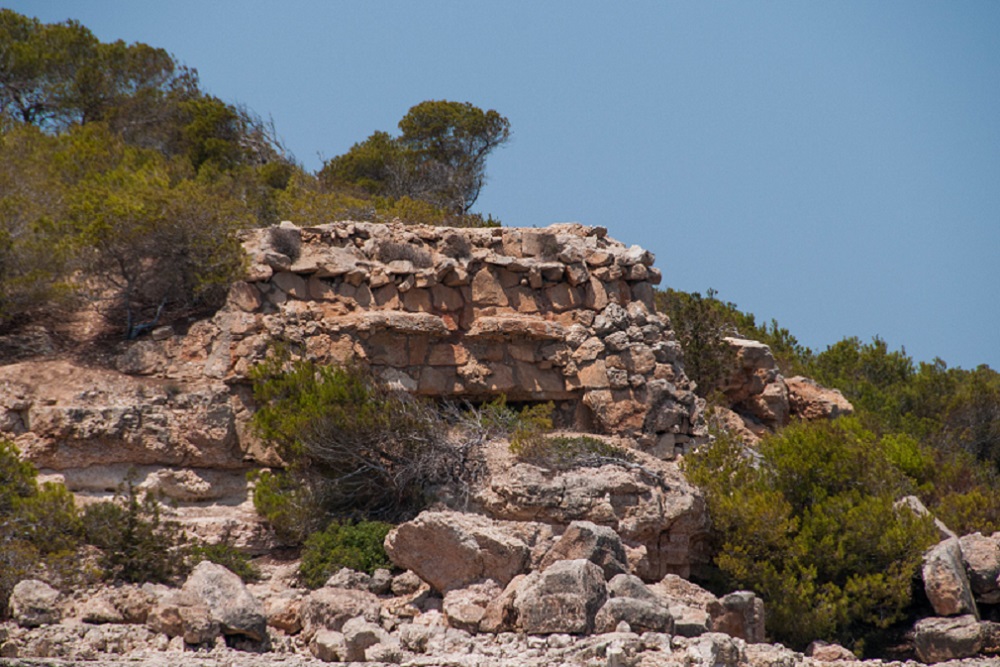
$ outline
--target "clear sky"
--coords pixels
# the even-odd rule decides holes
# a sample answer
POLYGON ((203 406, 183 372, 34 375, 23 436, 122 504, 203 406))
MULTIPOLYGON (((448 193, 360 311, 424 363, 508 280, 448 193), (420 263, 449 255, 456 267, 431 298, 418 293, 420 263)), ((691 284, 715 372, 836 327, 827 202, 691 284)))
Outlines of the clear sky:
POLYGON ((1000 3, 992 1, 685 2, 389 1, 378 2, 174 0, 160 3, 126 0, 0 0, 0 4, 50 23, 75 17, 103 40, 141 41, 167 50, 197 70, 206 91, 274 119, 280 136, 310 171, 376 130, 392 131, 411 105, 430 99, 468 101, 510 118, 514 139, 488 161, 489 182, 475 208, 513 226, 542 226, 559 220, 606 226, 614 238, 653 250, 667 286, 701 293, 710 288, 764 322, 773 318, 818 351, 850 334, 867 341, 877 335, 921 361, 942 357, 950 366, 1000 368, 1000 3))

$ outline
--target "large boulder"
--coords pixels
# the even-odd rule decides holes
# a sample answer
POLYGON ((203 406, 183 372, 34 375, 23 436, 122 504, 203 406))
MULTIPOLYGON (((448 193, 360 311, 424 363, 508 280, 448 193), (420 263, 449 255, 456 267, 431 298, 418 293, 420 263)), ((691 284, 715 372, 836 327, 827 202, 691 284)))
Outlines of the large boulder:
POLYGON ((202 602, 211 612, 212 618, 218 622, 223 633, 227 635, 243 635, 255 641, 262 641, 266 639, 267 618, 262 605, 249 591, 237 575, 220 565, 207 561, 202 561, 194 569, 183 586, 183 590, 202 602))
POLYGON ((58 623, 61 617, 59 605, 60 592, 40 580, 28 579, 19 582, 15 585, 9 599, 9 605, 13 619, 21 627, 29 628, 58 623))
POLYGON ((534 572, 527 576, 515 597, 514 604, 520 628, 528 634, 550 634, 554 633, 587 634, 593 630, 595 616, 607 599, 607 592, 603 573, 600 567, 586 559, 558 561, 544 571, 534 572))
POLYGON ((935 663, 975 656, 979 652, 982 645, 982 633, 979 621, 971 614, 947 618, 934 617, 921 619, 914 627, 914 645, 918 658, 925 663, 935 663))
POLYGON ((636 576, 624 574, 618 574, 608 584, 609 598, 595 616, 595 631, 601 633, 614 632, 622 621, 627 623, 631 631, 636 633, 655 632, 672 634, 674 630, 673 618, 667 605, 636 576))
POLYGON ((832 419, 844 415, 853 414, 853 406, 843 395, 839 390, 826 388, 821 386, 811 379, 801 376, 784 379, 788 390, 789 407, 792 415, 804 420, 832 419))
POLYGON ((438 591, 445 592, 482 580, 491 579, 503 587, 515 576, 527 570, 531 555, 532 527, 509 522, 495 521, 483 516, 449 511, 425 511, 413 520, 398 526, 387 535, 385 542, 386 552, 397 567, 411 570, 438 591))
POLYGON ((722 632, 744 640, 749 643, 759 643, 765 641, 765 617, 764 602, 753 593, 748 591, 738 591, 726 595, 720 598, 721 612, 714 616, 712 624, 713 630, 717 632, 722 632))
POLYGON ((959 540, 955 538, 949 538, 930 548, 924 555, 922 570, 925 591, 936 613, 940 616, 954 616, 971 614, 978 618, 978 613, 965 567, 959 540))
POLYGON ((308 641, 321 629, 340 632, 345 622, 352 618, 362 617, 371 622, 378 622, 380 614, 381 605, 378 597, 367 591, 332 588, 322 588, 312 592, 303 600, 300 611, 303 637, 308 641))
POLYGON ((974 596, 978 602, 986 604, 995 604, 1000 603, 1000 588, 997 581, 1000 573, 1000 533, 987 538, 978 532, 960 538, 961 552, 974 596))
POLYGON ((699 586, 676 575, 667 575, 660 581, 649 586, 650 590, 668 606, 674 619, 674 632, 680 636, 693 637, 712 631, 714 627, 714 619, 720 617, 725 611, 717 597, 699 586))
POLYGON ((599 526, 589 521, 574 521, 544 557, 539 568, 544 569, 558 560, 573 560, 582 558, 593 562, 602 568, 605 578, 609 580, 616 575, 628 572, 628 562, 625 550, 617 533, 607 526, 599 526))

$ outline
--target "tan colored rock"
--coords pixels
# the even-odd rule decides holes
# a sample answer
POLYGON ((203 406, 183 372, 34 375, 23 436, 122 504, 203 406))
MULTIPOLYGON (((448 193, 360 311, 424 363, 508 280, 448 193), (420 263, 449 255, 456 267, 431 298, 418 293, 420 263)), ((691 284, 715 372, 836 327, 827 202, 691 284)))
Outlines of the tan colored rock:
POLYGON ((753 593, 748 591, 740 591, 726 595, 719 599, 721 607, 721 613, 714 615, 712 625, 713 631, 722 632, 750 643, 760 643, 765 641, 765 613, 764 602, 753 593))
POLYGON ((509 302, 503 287, 492 271, 488 268, 484 267, 475 274, 472 280, 472 292, 471 294, 473 303, 478 306, 507 306, 509 302))
POLYGON ((857 657, 848 649, 838 644, 832 644, 822 641, 813 641, 806 650, 806 655, 820 662, 852 662, 857 661, 857 657))
POLYGON ((488 485, 476 495, 477 504, 485 512, 498 519, 514 521, 538 521, 554 525, 568 525, 574 521, 589 521, 615 530, 627 548, 644 550, 641 557, 631 565, 635 574, 648 581, 661 580, 668 572, 688 576, 692 565, 707 561, 706 547, 708 519, 700 493, 687 483, 675 464, 642 457, 643 466, 661 479, 663 484, 656 483, 638 469, 608 465, 598 468, 586 468, 557 471, 544 470, 527 464, 501 460, 491 463, 488 485))
POLYGON ((227 635, 243 635, 255 641, 263 641, 266 637, 267 620, 262 605, 249 591, 237 575, 220 565, 207 561, 202 561, 193 570, 184 584, 183 591, 200 601, 209 609, 212 619, 218 623, 223 633, 227 635))
POLYGON ((988 604, 995 604, 1000 602, 1000 589, 997 582, 1000 574, 1000 533, 987 538, 978 532, 960 538, 960 547, 973 595, 978 602, 988 604))
POLYGON ((61 617, 59 606, 60 592, 44 582, 34 579, 26 579, 18 582, 13 588, 9 600, 9 605, 12 618, 20 627, 29 628, 58 623, 61 617))
POLYGON ((600 568, 592 562, 582 559, 558 561, 544 571, 531 573, 524 581, 514 601, 519 627, 528 634, 548 634, 555 633, 586 634, 592 631, 596 614, 608 598, 603 575, 600 568))
POLYGON ((465 587, 474 582, 491 579, 503 587, 515 576, 525 571, 529 563, 532 547, 514 532, 511 522, 495 521, 482 516, 447 511, 437 512, 425 511, 413 520, 399 525, 390 532, 385 541, 386 552, 397 567, 411 570, 438 591, 444 592, 465 587))
POLYGON ((444 596, 442 609, 449 626, 472 633, 476 633, 490 603, 502 594, 503 588, 491 579, 483 582, 473 584, 461 589, 450 590, 444 596))
POLYGON ((853 406, 843 395, 839 390, 823 388, 811 379, 800 376, 785 379, 789 394, 789 405, 791 414, 805 420, 830 419, 843 415, 853 414, 853 406))
POLYGON ((948 618, 924 618, 917 622, 913 631, 913 640, 917 655, 922 662, 930 664, 975 656, 982 646, 982 636, 980 624, 975 616, 969 614, 948 618))
POLYGON ((978 619, 978 611, 975 604, 970 584, 966 572, 959 540, 955 538, 949 538, 932 547, 925 553, 922 571, 925 591, 936 613, 942 616, 954 616, 971 614, 978 619))
POLYGON ((303 626, 302 635, 306 640, 310 640, 321 629, 340 631, 349 619, 361 617, 371 622, 378 622, 381 607, 378 597, 367 591, 363 591, 324 587, 311 592, 304 598, 300 611, 303 626))
POLYGON ((539 565, 539 569, 544 569, 559 560, 587 559, 601 567, 605 579, 609 580, 616 575, 628 572, 628 561, 624 548, 618 535, 614 530, 605 526, 600 526, 589 521, 574 521, 567 528, 561 537, 546 554, 539 565))
POLYGON ((238 281, 231 286, 228 295, 228 302, 233 306, 247 312, 253 312, 259 309, 262 303, 260 291, 254 286, 244 281, 238 281))

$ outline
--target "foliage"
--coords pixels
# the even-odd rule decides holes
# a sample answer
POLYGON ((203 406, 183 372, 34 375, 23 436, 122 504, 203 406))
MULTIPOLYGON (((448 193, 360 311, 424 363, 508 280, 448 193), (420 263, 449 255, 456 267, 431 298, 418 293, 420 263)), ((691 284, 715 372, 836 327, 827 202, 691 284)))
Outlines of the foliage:
POLYGON ((54 568, 61 572, 66 569, 59 567, 79 544, 81 533, 80 522, 71 497, 64 487, 51 484, 38 485, 36 480, 37 472, 31 464, 21 460, 17 449, 10 441, 0 440, 0 619, 6 615, 9 596, 17 582, 24 578, 38 574, 43 569, 54 568))
POLYGON ((812 357, 812 352, 800 344, 792 334, 773 320, 768 324, 758 325, 753 314, 740 311, 734 303, 720 301, 715 290, 710 289, 704 297, 698 292, 688 293, 668 288, 655 291, 656 309, 668 315, 684 351, 685 373, 698 384, 696 394, 708 397, 726 381, 735 361, 734 350, 722 339, 730 335, 763 342, 769 346, 782 372, 787 375, 799 374, 812 357))
POLYGON ((761 442, 759 453, 748 450, 728 436, 720 436, 713 445, 688 457, 685 468, 690 479, 704 490, 712 520, 717 564, 731 586, 751 588, 763 596, 768 607, 768 631, 777 640, 798 648, 819 637, 860 649, 878 639, 880 634, 905 618, 911 601, 911 582, 925 548, 937 539, 930 520, 893 506, 897 497, 911 488, 913 482, 894 466, 882 443, 855 419, 843 418, 832 423, 796 424, 761 442))
POLYGON ((255 582, 261 580, 261 573, 259 569, 247 555, 224 540, 223 541, 211 544, 204 543, 192 545, 187 554, 188 558, 187 566, 192 568, 202 561, 208 561, 221 565, 238 576, 245 583, 255 582))
POLYGON ((107 580, 141 583, 146 582, 171 583, 188 571, 186 546, 187 540, 179 525, 161 518, 159 503, 150 493, 141 493, 129 479, 114 501, 104 501, 88 505, 83 512, 82 520, 86 542, 101 549, 100 564, 107 580))
POLYGON ((399 123, 400 137, 394 138, 386 132, 377 131, 364 141, 354 145, 348 152, 327 162, 320 173, 320 179, 328 189, 354 187, 371 194, 399 201, 403 198, 428 202, 438 209, 457 215, 467 214, 477 199, 485 181, 485 160, 489 153, 506 142, 510 137, 509 121, 494 110, 484 111, 468 102, 426 101, 412 107, 399 123))
MULTIPOLYGON (((298 496, 321 510, 326 518, 348 517, 396 519, 417 512, 427 501, 430 489, 453 481, 462 474, 469 449, 448 440, 444 422, 434 408, 402 392, 388 389, 359 366, 321 367, 308 360, 291 361, 287 354, 277 353, 253 370, 254 397, 259 407, 252 420, 260 436, 276 444, 295 482, 305 487, 298 496)), ((286 505, 260 503, 261 510, 275 517, 299 515, 286 505)), ((258 499, 274 497, 273 489, 287 481, 281 477, 270 477, 258 499)))
POLYGON ((252 500, 257 513, 266 520, 273 530, 278 540, 285 544, 294 545, 302 544, 310 534, 320 529, 326 521, 325 514, 312 490, 312 485, 305 482, 304 478, 287 471, 272 472, 267 470, 252 473, 251 478, 254 484, 252 500))
POLYGON ((355 523, 335 522, 330 523, 324 530, 316 532, 309 536, 303 547, 300 568, 300 577, 306 586, 313 589, 321 587, 332 574, 344 567, 372 574, 376 569, 393 567, 383 547, 384 539, 392 528, 392 524, 375 521, 362 521, 355 523))
POLYGON ((735 368, 735 351, 723 338, 737 334, 735 328, 726 316, 725 306, 715 298, 715 291, 710 289, 706 299, 696 292, 690 294, 667 289, 656 294, 657 308, 669 316, 684 354, 684 369, 687 376, 696 383, 696 393, 702 397, 708 396, 723 386, 735 368))

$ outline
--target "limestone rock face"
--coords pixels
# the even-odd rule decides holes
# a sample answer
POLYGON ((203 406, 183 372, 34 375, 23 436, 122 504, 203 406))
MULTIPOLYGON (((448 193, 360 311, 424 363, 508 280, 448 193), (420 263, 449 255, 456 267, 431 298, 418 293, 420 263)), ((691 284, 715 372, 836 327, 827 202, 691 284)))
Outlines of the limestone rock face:
POLYGON ((959 540, 955 538, 949 538, 932 547, 925 553, 922 569, 922 574, 926 593, 936 613, 942 616, 953 616, 971 614, 978 619, 978 613, 965 567, 959 540))
POLYGON ((788 389, 790 411, 794 415, 806 420, 829 419, 853 413, 853 407, 840 391, 835 389, 824 388, 811 379, 800 376, 786 378, 785 382, 788 389))
POLYGON ((853 407, 839 391, 822 387, 810 379, 799 376, 784 378, 768 345, 758 341, 730 337, 725 339, 735 354, 735 364, 729 377, 721 388, 730 408, 723 408, 719 420, 722 426, 752 444, 765 434, 786 425, 792 417, 808 420, 829 419, 853 413, 853 407))
POLYGON ((596 614, 608 598, 603 573, 600 567, 585 559, 557 561, 545 571, 530 573, 523 582, 514 602, 520 628, 528 634, 545 634, 558 633, 585 634, 592 631, 596 614))

